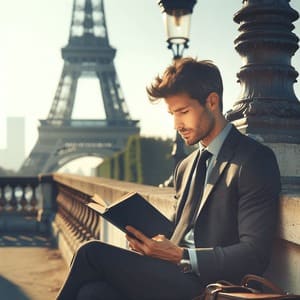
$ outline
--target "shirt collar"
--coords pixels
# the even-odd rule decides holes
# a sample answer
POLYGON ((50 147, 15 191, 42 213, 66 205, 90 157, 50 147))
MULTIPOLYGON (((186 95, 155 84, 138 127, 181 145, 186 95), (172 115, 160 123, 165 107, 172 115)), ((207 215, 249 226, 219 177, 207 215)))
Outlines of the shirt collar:
MULTIPOLYGON (((228 135, 231 128, 232 128, 232 124, 231 123, 227 123, 227 124, 223 129, 213 140, 206 148, 212 155, 216 157, 219 153, 224 141, 228 135)), ((199 148, 201 152, 205 147, 204 147, 199 141, 199 148)))

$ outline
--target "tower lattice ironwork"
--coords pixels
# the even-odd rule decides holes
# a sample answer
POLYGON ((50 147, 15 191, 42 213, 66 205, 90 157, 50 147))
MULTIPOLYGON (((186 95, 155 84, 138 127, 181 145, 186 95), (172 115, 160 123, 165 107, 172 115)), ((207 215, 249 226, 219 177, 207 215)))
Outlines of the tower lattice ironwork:
POLYGON ((131 120, 114 65, 114 59, 116 51, 109 43, 103 0, 74 0, 68 44, 62 48, 62 57, 64 61, 62 72, 51 108, 48 115, 47 119, 41 120, 38 130, 38 141, 21 167, 20 171, 21 175, 35 175, 39 173, 52 172, 58 170, 61 166, 70 161, 83 156, 94 156, 105 157, 123 149, 129 136, 139 133, 138 120, 131 120), (89 119, 72 119, 78 79, 87 75, 98 79, 100 86, 105 114, 106 118, 93 120, 89 119))

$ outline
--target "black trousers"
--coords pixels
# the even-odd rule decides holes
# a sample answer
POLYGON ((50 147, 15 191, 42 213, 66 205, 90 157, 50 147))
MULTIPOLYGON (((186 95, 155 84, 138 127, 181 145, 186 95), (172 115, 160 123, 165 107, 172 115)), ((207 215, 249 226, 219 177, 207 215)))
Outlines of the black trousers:
POLYGON ((180 271, 177 265, 166 261, 145 256, 140 255, 132 251, 127 250, 97 241, 90 241, 81 246, 76 253, 73 259, 70 270, 65 282, 58 295, 57 300, 73 300, 77 299, 94 300, 170 300, 189 300, 202 293, 203 287, 198 276, 191 273, 185 274, 180 271))

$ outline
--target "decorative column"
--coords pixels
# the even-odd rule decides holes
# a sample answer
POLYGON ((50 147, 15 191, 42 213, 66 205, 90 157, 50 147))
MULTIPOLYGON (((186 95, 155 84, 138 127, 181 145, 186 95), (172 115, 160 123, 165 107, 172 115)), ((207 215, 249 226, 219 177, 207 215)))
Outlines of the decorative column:
POLYGON ((240 35, 235 41, 235 48, 242 58, 243 65, 237 75, 238 81, 241 85, 241 92, 238 99, 233 106, 233 109, 227 112, 226 117, 242 132, 252 136, 271 147, 275 152, 280 166, 283 183, 300 184, 300 103, 294 92, 293 86, 299 73, 291 66, 291 58, 298 49, 298 37, 292 32, 294 28, 293 22, 297 20, 299 16, 298 12, 291 8, 288 0, 243 0, 243 7, 234 15, 234 21, 239 24, 240 35))

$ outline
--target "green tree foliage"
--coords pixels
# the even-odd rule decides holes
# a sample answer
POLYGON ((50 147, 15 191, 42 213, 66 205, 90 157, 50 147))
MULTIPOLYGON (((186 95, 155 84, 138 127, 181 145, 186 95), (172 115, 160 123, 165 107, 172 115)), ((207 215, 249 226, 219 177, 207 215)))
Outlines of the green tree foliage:
POLYGON ((173 159, 170 154, 172 146, 172 140, 164 140, 157 138, 149 138, 137 136, 131 136, 128 140, 126 148, 123 152, 118 153, 111 157, 105 159, 97 169, 97 173, 101 177, 111 178, 133 182, 152 185, 157 185, 165 181, 171 174, 173 170, 173 159))
POLYGON ((124 155, 125 162, 124 167, 125 165, 124 171, 125 175, 124 180, 126 181, 139 183, 143 183, 143 181, 141 169, 141 150, 140 137, 136 135, 129 137, 124 155))
POLYGON ((101 162, 101 167, 99 167, 97 168, 97 172, 100 177, 111 178, 112 178, 111 173, 111 167, 110 160, 112 159, 108 158, 110 159, 104 159, 102 163, 101 162))
POLYGON ((141 150, 141 166, 140 166, 143 177, 143 183, 153 185, 157 185, 164 182, 171 174, 173 170, 174 161, 171 155, 172 144, 171 140, 165 141, 161 139, 149 138, 144 138, 140 138, 141 150))
POLYGON ((110 177, 112 178, 120 180, 124 180, 124 152, 120 152, 116 154, 112 157, 113 162, 114 160, 112 173, 113 175, 110 177))

